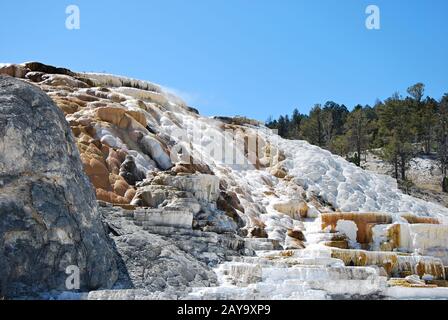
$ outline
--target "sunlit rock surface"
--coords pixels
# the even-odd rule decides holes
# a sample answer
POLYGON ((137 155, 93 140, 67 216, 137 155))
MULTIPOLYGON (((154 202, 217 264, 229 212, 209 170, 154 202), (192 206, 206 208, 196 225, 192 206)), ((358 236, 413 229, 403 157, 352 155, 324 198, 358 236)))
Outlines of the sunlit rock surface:
POLYGON ((161 299, 165 298, 286 299, 418 298, 425 297, 448 298, 446 284, 448 208, 404 195, 392 178, 365 171, 339 157, 306 142, 282 139, 257 121, 239 117, 202 117, 197 111, 159 85, 119 76, 93 73, 79 73, 34 62, 17 65, 2 65, 0 72, 37 85, 48 94, 64 113, 74 135, 85 171, 94 187, 97 199, 105 202, 102 212, 121 258, 121 275, 114 291, 90 292, 89 299, 161 299), (411 275, 424 282, 419 288, 409 287, 411 275), (176 262, 165 267, 157 262, 161 256, 176 262), (143 257, 141 250, 151 253, 143 257))

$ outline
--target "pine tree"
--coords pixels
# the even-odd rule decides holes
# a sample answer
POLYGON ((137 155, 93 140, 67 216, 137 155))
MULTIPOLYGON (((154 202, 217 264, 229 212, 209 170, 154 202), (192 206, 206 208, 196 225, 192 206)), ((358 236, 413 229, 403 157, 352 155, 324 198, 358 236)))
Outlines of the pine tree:
POLYGON ((350 150, 355 152, 355 156, 353 158, 354 162, 357 166, 361 166, 361 157, 367 146, 368 142, 368 135, 367 131, 368 127, 368 121, 365 113, 362 106, 358 105, 354 109, 348 116, 345 124, 346 132, 346 136, 350 150))
POLYGON ((431 97, 424 98, 425 87, 424 83, 418 83, 408 88, 407 92, 409 96, 404 99, 397 93, 383 102, 378 100, 373 107, 367 106, 363 107, 358 105, 350 113, 345 106, 329 101, 322 107, 319 103, 313 107, 308 115, 301 115, 297 108, 293 110, 292 115, 282 115, 276 120, 268 119, 266 125, 273 129, 278 129, 278 133, 284 138, 293 139, 304 139, 311 143, 327 149, 341 156, 346 156, 351 152, 355 155, 348 158, 360 167, 362 155, 367 155, 366 150, 381 149, 380 155, 393 166, 393 175, 398 179, 405 181, 410 161, 416 154, 417 146, 422 146, 425 153, 437 151, 438 160, 442 169, 444 177, 444 190, 448 190, 448 95, 444 96, 440 103, 431 97))
POLYGON ((293 111, 291 119, 291 122, 289 130, 289 135, 291 139, 299 139, 300 137, 300 128, 303 117, 303 114, 302 116, 296 107, 293 111))
POLYGON ((410 161, 414 155, 414 148, 412 144, 415 133, 415 127, 413 126, 412 115, 412 108, 407 100, 403 100, 398 94, 394 94, 391 98, 387 99, 384 104, 379 108, 380 120, 380 133, 384 135, 385 149, 383 153, 384 159, 390 162, 394 167, 395 177, 405 181, 406 179, 406 173, 410 161))
POLYGON ((439 105, 438 112, 436 133, 438 149, 437 155, 443 177, 442 182, 442 188, 444 192, 448 192, 448 173, 447 175, 448 167, 448 94, 445 94, 441 100, 439 105))
POLYGON ((419 135, 424 145, 424 149, 426 154, 430 154, 432 150, 432 145, 434 132, 434 128, 437 120, 436 115, 438 104, 436 100, 428 97, 425 101, 419 104, 420 109, 418 113, 419 119, 418 125, 419 131, 419 135))
POLYGON ((277 126, 278 134, 282 137, 286 137, 287 131, 287 129, 286 120, 284 116, 280 116, 278 122, 278 128, 277 126))
POLYGON ((320 104, 316 104, 310 112, 309 117, 302 120, 301 130, 301 134, 304 138, 304 139, 313 144, 323 147, 325 142, 324 138, 324 134, 322 114, 322 109, 320 104))
POLYGON ((420 103, 424 95, 425 87, 426 86, 422 83, 418 83, 412 86, 407 89, 408 94, 416 101, 420 103))

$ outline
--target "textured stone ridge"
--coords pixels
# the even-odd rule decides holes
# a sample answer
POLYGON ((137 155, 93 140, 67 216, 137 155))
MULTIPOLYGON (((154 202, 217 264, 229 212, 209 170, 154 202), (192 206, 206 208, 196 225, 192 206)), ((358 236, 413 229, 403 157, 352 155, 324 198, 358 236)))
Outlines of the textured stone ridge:
POLYGON ((0 75, 0 296, 10 297, 33 294, 38 292, 66 290, 66 268, 73 264, 80 268, 80 290, 88 290, 111 287, 117 279, 117 270, 115 254, 109 241, 99 215, 94 190, 83 170, 80 156, 69 126, 65 120, 64 115, 51 99, 37 87, 20 80, 0 75))

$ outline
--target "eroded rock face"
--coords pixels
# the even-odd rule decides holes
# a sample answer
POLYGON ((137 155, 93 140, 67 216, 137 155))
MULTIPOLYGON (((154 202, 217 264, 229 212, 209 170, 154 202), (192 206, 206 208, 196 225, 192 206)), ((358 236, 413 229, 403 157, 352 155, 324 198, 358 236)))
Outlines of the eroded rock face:
POLYGON ((110 229, 114 231, 111 236, 115 243, 121 258, 120 268, 122 275, 118 283, 120 288, 132 288, 149 290, 155 294, 159 291, 170 292, 179 295, 193 287, 207 287, 217 285, 217 278, 212 268, 218 264, 227 260, 232 256, 237 256, 245 244, 242 239, 234 235, 222 235, 173 227, 149 224, 147 225, 144 220, 144 211, 137 211, 126 214, 122 209, 105 206, 100 208, 110 229))
POLYGON ((238 227, 237 222, 244 223, 236 212, 234 216, 217 208, 217 200, 219 196, 219 178, 213 175, 197 174, 183 174, 177 175, 171 171, 170 173, 159 173, 154 177, 143 181, 137 184, 137 191, 131 205, 138 207, 143 207, 147 208, 140 218, 142 222, 147 225, 160 226, 170 226, 190 229, 192 228, 210 232, 224 233, 228 232, 235 233, 238 227))
POLYGON ((162 184, 167 185, 173 186, 181 190, 191 192, 198 201, 208 203, 215 203, 218 199, 220 194, 219 187, 219 178, 213 175, 195 174, 196 175, 176 176, 168 175, 160 176, 160 179, 162 179, 162 184))
POLYGON ((36 87, 16 79, 0 75, 0 285, 0 295, 11 297, 34 294, 39 292, 66 290, 66 267, 73 265, 80 269, 80 290, 88 290, 111 287, 117 279, 117 270, 114 252, 108 239, 99 215, 94 191, 83 169, 78 150, 71 132, 62 112, 56 106, 51 99, 36 87))

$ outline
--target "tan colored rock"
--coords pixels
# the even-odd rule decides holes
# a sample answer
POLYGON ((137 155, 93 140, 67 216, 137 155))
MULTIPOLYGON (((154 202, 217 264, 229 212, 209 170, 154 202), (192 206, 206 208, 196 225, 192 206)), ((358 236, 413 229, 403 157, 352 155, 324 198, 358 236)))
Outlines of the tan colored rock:
POLYGON ((60 108, 63 110, 64 114, 72 114, 80 110, 86 106, 86 102, 83 101, 71 96, 65 97, 64 97, 57 96, 53 97, 53 100, 58 106, 60 108))
POLYGON ((129 186, 125 180, 120 177, 122 179, 117 179, 113 185, 113 191, 118 195, 125 197, 125 195, 129 188, 129 186))
POLYGON ((96 193, 97 199, 98 200, 104 201, 113 204, 127 204, 129 203, 127 199, 123 197, 118 196, 112 192, 101 189, 96 189, 96 193))
POLYGON ((61 108, 65 115, 70 114, 72 114, 78 111, 79 109, 79 107, 75 104, 58 104, 59 108, 61 108))
POLYGON ((302 200, 296 199, 290 199, 292 200, 278 202, 273 204, 273 208, 279 212, 285 214, 289 216, 293 219, 299 220, 303 217, 306 217, 308 211, 308 207, 306 203, 302 200))
POLYGON ((41 85, 46 85, 60 87, 60 86, 64 87, 77 88, 88 88, 89 86, 88 84, 72 77, 67 75, 55 74, 45 74, 42 78, 45 81, 41 82, 41 85))
POLYGON ((92 137, 89 133, 93 133, 90 127, 84 127, 79 125, 71 128, 77 138, 77 145, 80 152, 85 171, 96 190, 97 199, 103 201, 114 204, 121 204, 119 205, 129 204, 135 195, 135 189, 127 183, 125 179, 119 175, 120 167, 126 156, 126 152, 108 147, 92 137))
POLYGON ((347 240, 339 240, 337 241, 331 241, 323 242, 323 245, 330 247, 342 249, 348 249, 349 247, 347 240))
POLYGON ((400 247, 401 231, 401 225, 399 224, 392 224, 394 225, 390 225, 387 229, 387 241, 381 243, 380 248, 383 251, 392 251, 395 249, 400 247))
POLYGON ((300 217, 305 218, 308 216, 308 212, 309 208, 306 202, 305 203, 304 201, 299 204, 299 211, 300 217))
POLYGON ((249 228, 248 231, 248 237, 257 238, 268 238, 268 234, 267 233, 263 227, 255 226, 256 227, 249 228))
POLYGON ((295 229, 288 229, 287 231, 287 235, 292 238, 302 241, 306 241, 306 240, 305 236, 301 230, 295 229))
POLYGON ((408 223, 413 224, 440 224, 440 223, 439 219, 431 217, 420 217, 415 215, 409 214, 402 214, 401 217, 405 219, 408 223))
POLYGON ((10 65, 0 66, 0 74, 4 74, 8 75, 12 77, 19 78, 25 78, 25 75, 31 71, 27 68, 20 65, 12 64, 10 65))
POLYGON ((111 188, 110 183, 108 178, 108 174, 104 175, 97 175, 91 174, 89 175, 88 175, 91 182, 93 186, 97 189, 101 189, 109 191, 111 188))
POLYGON ((396 253, 378 252, 372 252, 361 250, 353 250, 351 249, 347 250, 341 249, 333 248, 331 249, 332 255, 331 253, 332 258, 336 258, 342 260, 346 266, 369 266, 374 265, 380 267, 384 267, 390 276, 393 269, 398 267, 398 259, 396 253))
POLYGON ((126 153, 121 151, 122 152, 107 147, 107 150, 104 150, 107 155, 106 162, 108 168, 110 172, 115 174, 119 174, 121 165, 125 161, 126 157, 126 153))
POLYGON ((86 173, 89 175, 99 175, 99 176, 103 175, 107 175, 110 173, 109 172, 105 164, 96 159, 91 159, 89 163, 89 165, 86 169, 86 173))
POLYGON ((120 128, 125 129, 128 127, 131 121, 127 115, 124 109, 116 107, 101 107, 96 110, 96 114, 99 119, 103 121, 108 122, 115 125, 120 128))
POLYGON ((191 163, 178 163, 170 170, 176 173, 192 174, 199 173, 206 174, 210 174, 212 175, 213 173, 209 167, 205 164, 197 164, 192 161, 191 163))
POLYGON ((392 218, 390 214, 378 213, 341 213, 325 213, 321 214, 322 224, 322 229, 331 228, 331 231, 336 232, 337 225, 339 220, 352 221, 356 224, 358 230, 357 233, 357 242, 364 244, 368 244, 372 242, 372 229, 374 225, 381 224, 392 224, 392 218))
POLYGON ((130 187, 126 192, 124 196, 125 200, 126 199, 130 204, 133 198, 134 198, 136 194, 136 190, 132 187, 130 187))
POLYGON ((280 179, 282 179, 286 177, 287 175, 286 171, 285 171, 281 168, 275 168, 271 170, 270 173, 274 176, 280 179))
POLYGON ((128 114, 145 128, 147 127, 147 120, 145 115, 142 111, 134 110, 127 110, 126 113, 128 114))

